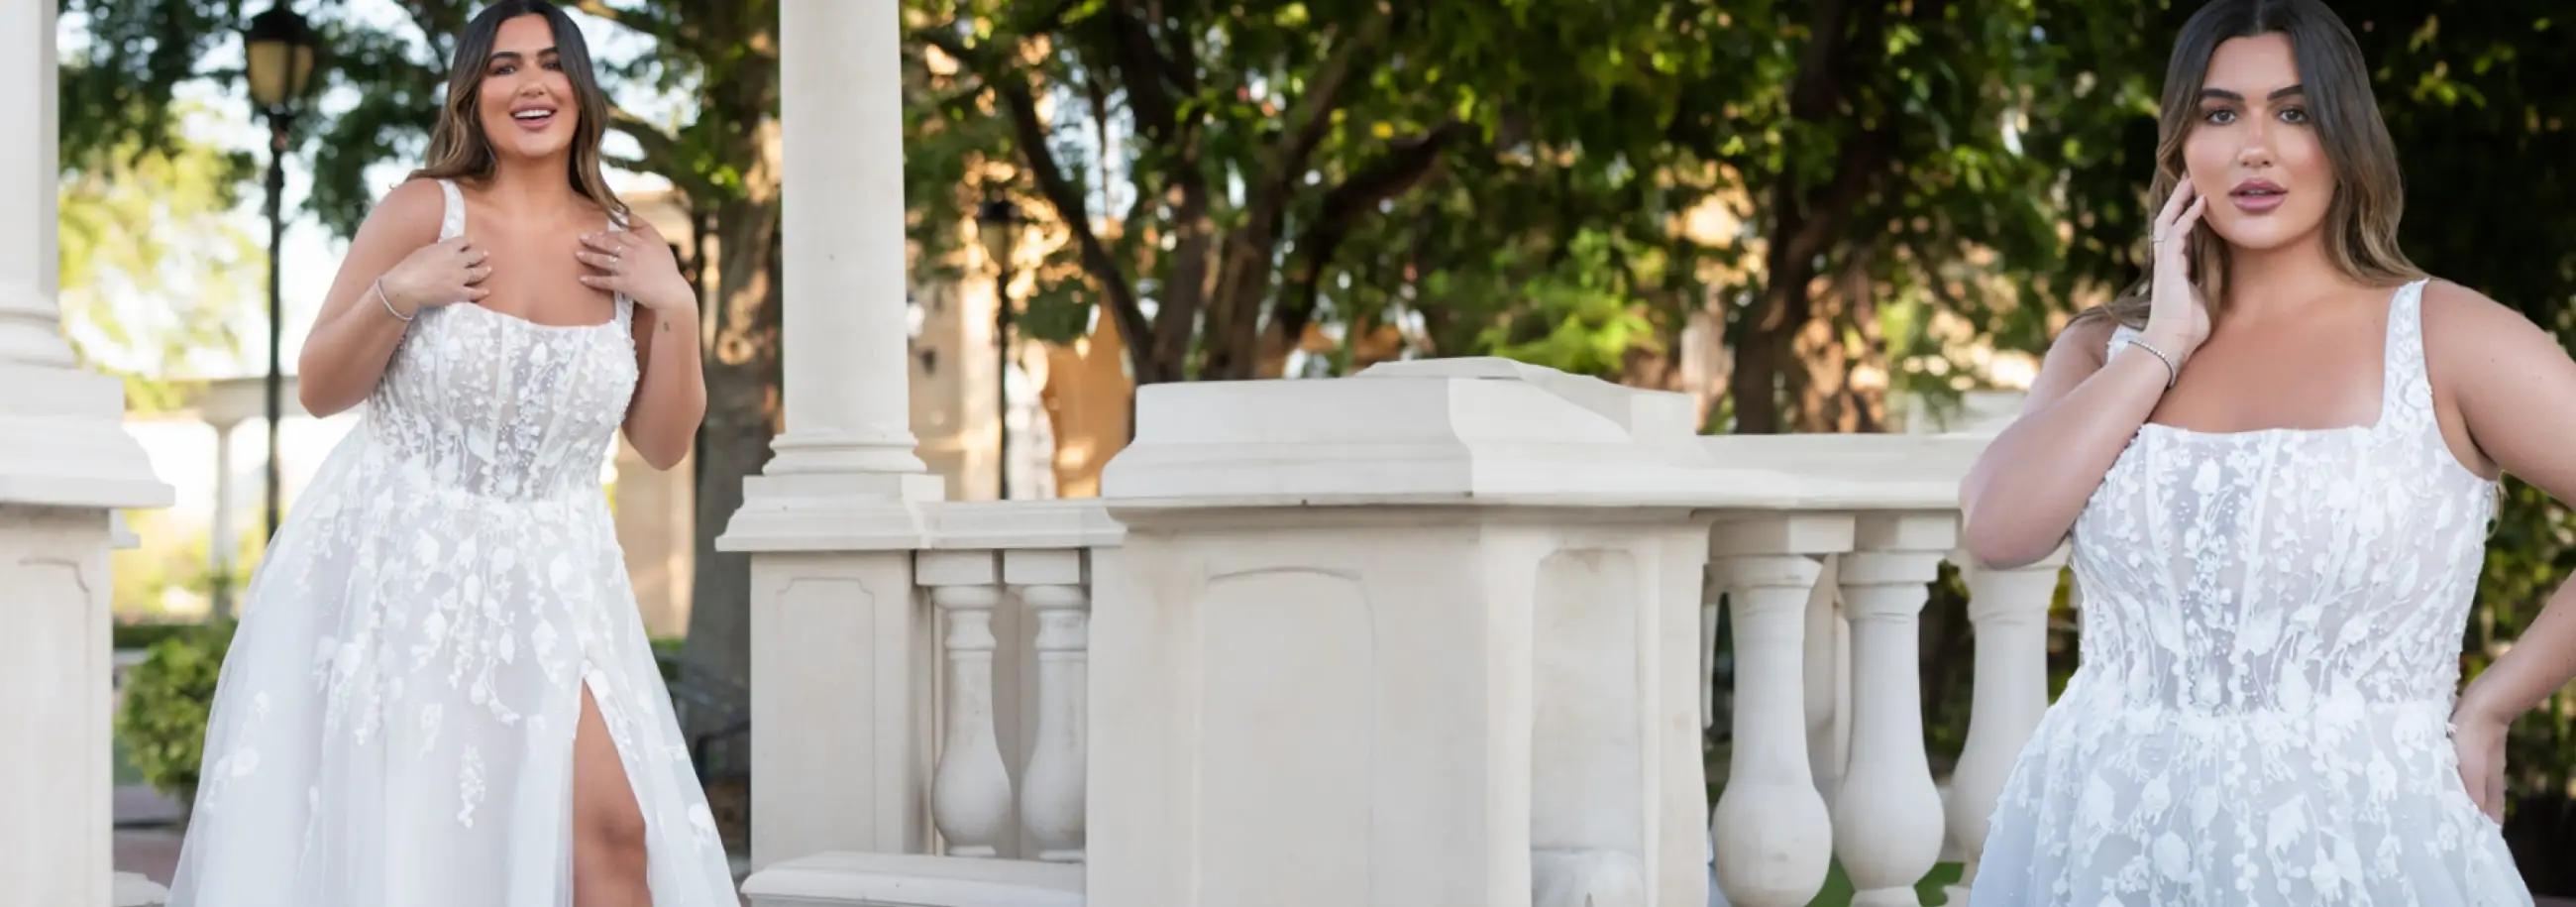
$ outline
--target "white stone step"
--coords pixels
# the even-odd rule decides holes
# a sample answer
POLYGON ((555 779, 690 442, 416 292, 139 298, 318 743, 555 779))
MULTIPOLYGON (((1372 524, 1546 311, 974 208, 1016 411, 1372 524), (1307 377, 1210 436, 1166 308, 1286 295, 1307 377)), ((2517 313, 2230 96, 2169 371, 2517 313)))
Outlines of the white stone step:
POLYGON ((1017 860, 845 852, 829 852, 773 864, 748 878, 741 888, 753 907, 1084 907, 1084 869, 1081 865, 1017 860))

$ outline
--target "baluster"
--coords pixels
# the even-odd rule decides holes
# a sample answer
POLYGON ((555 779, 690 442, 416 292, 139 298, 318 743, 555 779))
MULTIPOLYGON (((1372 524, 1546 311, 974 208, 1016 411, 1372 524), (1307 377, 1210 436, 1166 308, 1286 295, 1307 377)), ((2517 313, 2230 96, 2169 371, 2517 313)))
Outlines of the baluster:
POLYGON ((1719 620, 1719 610, 1727 590, 1727 572, 1721 564, 1712 562, 1704 568, 1699 628, 1700 635, 1698 648, 1699 662, 1698 680, 1702 731, 1713 729, 1715 721, 1716 692, 1714 688, 1715 644, 1719 620))
POLYGON ((1850 721, 1850 760, 1839 785, 1832 816, 1836 850, 1855 888, 1855 905, 1917 905, 1914 884, 1936 864, 1943 841, 1943 808, 1924 750, 1918 674, 1919 615, 1944 554, 1955 546, 1956 518, 1948 513, 1866 515, 1857 523, 1855 552, 1843 556, 1838 566, 1845 614, 1851 629, 1852 691, 1850 721))
POLYGON ((1851 689, 1850 627, 1843 612, 1838 579, 1839 558, 1827 558, 1804 612, 1804 711, 1810 769, 1816 785, 1826 802, 1833 803, 1848 760, 1851 689))
POLYGON ((1039 846, 1038 859, 1055 862, 1081 862, 1084 854, 1085 764, 1085 729, 1087 712, 1088 594, 1081 585, 1050 584, 1027 586, 1020 593, 1037 618, 1035 645, 1039 673, 1037 731, 1020 792, 1022 821, 1039 846))
POLYGON ((1808 770, 1801 703, 1804 607, 1821 567, 1809 556, 1731 556, 1718 561, 1733 612, 1734 686, 1732 701, 1733 744, 1728 777, 1710 821, 1718 883, 1729 902, 1754 907, 1804 905, 1824 885, 1829 864, 1831 832, 1827 810, 1808 770))
POLYGON ((1993 807, 2014 763, 2047 706, 2046 617, 2067 554, 2062 547, 2048 558, 2027 566, 2008 569, 1981 569, 1958 557, 1970 591, 1968 609, 1975 641, 1972 707, 1967 738, 1951 784, 1947 819, 1952 848, 1966 864, 1962 880, 1948 889, 1953 903, 1963 903, 1974 881, 1993 807))
POLYGON ((946 689, 945 732, 932 788, 933 816, 952 856, 993 857, 1009 829, 1011 785, 1001 754, 994 722, 993 657, 997 642, 991 631, 992 612, 1001 600, 1000 587, 991 583, 933 586, 932 601, 945 616, 946 689))

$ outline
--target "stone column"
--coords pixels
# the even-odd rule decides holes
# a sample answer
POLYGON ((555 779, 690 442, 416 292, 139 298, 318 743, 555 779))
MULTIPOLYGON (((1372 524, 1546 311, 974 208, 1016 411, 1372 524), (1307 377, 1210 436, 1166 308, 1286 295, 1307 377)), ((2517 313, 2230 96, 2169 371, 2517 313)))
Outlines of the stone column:
POLYGON ((118 888, 112 878, 109 743, 111 675, 107 560, 117 508, 167 506, 172 491, 155 479, 139 446, 122 429, 122 388, 117 380, 80 371, 60 332, 57 305, 56 3, 0 3, 0 67, 20 73, 0 81, 0 171, 0 385, 10 389, 0 400, 0 459, 0 617, 10 628, 0 635, 0 686, 21 700, 0 712, 0 833, 0 904, 110 904, 118 888))
POLYGON ((781 5, 781 118, 784 165, 781 233, 785 268, 783 334, 785 426, 765 475, 922 473, 909 423, 906 298, 907 293, 898 5, 884 1, 788 0, 781 5))
POLYGON ((784 390, 785 428, 762 475, 746 478, 743 505, 725 526, 718 550, 751 553, 754 868, 827 850, 920 854, 930 844, 926 809, 932 721, 926 710, 932 624, 918 607, 911 551, 925 545, 924 517, 915 504, 941 498, 942 482, 915 455, 909 408, 898 5, 887 0, 785 0, 780 7, 784 390))

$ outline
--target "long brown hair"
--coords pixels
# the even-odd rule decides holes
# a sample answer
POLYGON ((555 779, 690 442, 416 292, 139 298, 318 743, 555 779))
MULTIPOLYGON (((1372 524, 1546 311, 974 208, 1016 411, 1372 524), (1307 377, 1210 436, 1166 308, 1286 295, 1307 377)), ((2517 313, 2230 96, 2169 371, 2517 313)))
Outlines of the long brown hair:
POLYGON ((601 145, 609 107, 580 30, 558 6, 544 0, 501 0, 484 8, 469 22, 450 67, 446 98, 432 134, 425 165, 411 174, 412 178, 485 180, 493 173, 497 160, 479 119, 479 89, 502 22, 524 15, 540 15, 547 20, 555 41, 559 64, 571 84, 579 115, 566 170, 571 188, 617 218, 628 214, 627 206, 610 190, 601 172, 601 145))
MULTIPOLYGON (((2319 0, 2213 0, 2185 23, 2170 58, 2160 105, 2157 173, 2148 194, 2146 211, 2158 211, 2187 176, 2183 144, 2199 118, 2199 98, 2214 50, 2226 40, 2280 32, 2290 40, 2313 120, 2338 184, 2326 214, 2325 247, 2330 260, 2340 272, 2369 285, 2392 286, 2425 276, 2399 249, 2397 233, 2403 207, 2403 188, 2393 143, 2380 113, 2358 44, 2343 22, 2319 0)), ((2226 241, 2204 226, 2187 239, 2195 265, 2194 282, 2213 307, 2223 306, 2230 258, 2226 241)), ((2107 314, 2132 327, 2144 326, 2151 308, 2152 261, 2148 273, 2113 301, 2077 316, 2107 314)))

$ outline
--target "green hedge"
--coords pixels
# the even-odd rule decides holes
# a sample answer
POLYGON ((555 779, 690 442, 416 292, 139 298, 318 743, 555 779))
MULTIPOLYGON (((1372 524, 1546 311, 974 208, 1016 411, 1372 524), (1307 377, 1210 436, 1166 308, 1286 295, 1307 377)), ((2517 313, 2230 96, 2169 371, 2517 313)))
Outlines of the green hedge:
POLYGON ((204 625, 198 623, 118 623, 112 626, 112 648, 119 650, 134 650, 149 649, 161 640, 188 635, 204 625))
POLYGON ((156 629, 146 657, 127 677, 122 707, 115 719, 115 735, 144 782, 184 804, 193 803, 207 722, 222 662, 234 634, 235 622, 226 621, 201 625, 172 625, 156 629))

